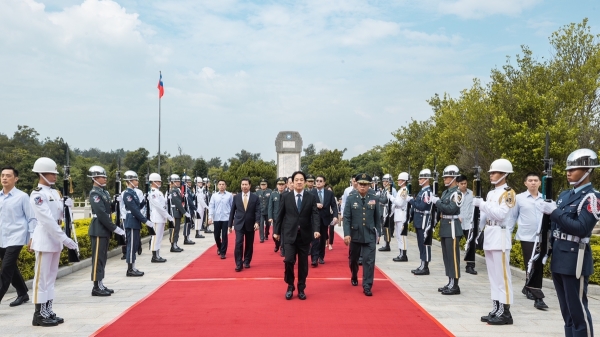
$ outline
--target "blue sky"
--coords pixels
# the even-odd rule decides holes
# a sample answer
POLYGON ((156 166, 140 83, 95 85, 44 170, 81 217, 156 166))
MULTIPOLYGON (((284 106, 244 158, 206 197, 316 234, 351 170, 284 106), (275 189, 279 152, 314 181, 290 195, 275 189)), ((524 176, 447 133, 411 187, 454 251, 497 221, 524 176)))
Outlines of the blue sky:
POLYGON ((78 0, 2 0, 0 4, 0 61, 3 79, 0 96, 3 103, 0 132, 12 135, 19 124, 32 126, 44 137, 62 137, 74 147, 107 150, 121 148, 133 150, 142 146, 155 153, 157 149, 158 110, 157 85, 159 69, 162 73, 166 91, 162 101, 162 150, 174 155, 179 148, 193 156, 229 158, 242 149, 261 153, 264 159, 275 159, 274 139, 280 130, 300 131, 305 145, 313 143, 319 148, 347 148, 346 158, 352 157, 392 139, 391 133, 412 119, 427 119, 432 113, 426 101, 436 93, 447 93, 455 97, 477 77, 487 82, 491 68, 503 66, 508 55, 513 57, 527 44, 538 58, 551 55, 548 36, 560 27, 588 16, 593 33, 600 34, 600 5, 597 1, 483 0, 361 1, 357 0, 253 1, 219 0, 124 0, 120 1, 78 0))

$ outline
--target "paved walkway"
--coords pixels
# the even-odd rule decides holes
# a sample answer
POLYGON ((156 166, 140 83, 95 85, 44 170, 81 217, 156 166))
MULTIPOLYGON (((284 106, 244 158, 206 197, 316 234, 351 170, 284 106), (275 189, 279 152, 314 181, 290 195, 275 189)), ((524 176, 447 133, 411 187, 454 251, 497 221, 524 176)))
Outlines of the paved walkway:
MULTIPOLYGON (((145 244, 143 254, 138 257, 137 268, 147 273, 142 278, 125 278, 126 265, 118 256, 108 260, 105 284, 116 291, 113 296, 105 298, 91 296, 90 268, 85 268, 57 280, 56 289, 55 311, 65 318, 65 323, 56 327, 43 328, 30 326, 34 308, 31 302, 15 308, 7 306, 16 297, 14 292, 6 295, 0 306, 0 330, 2 336, 57 336, 67 333, 71 336, 87 336, 114 319, 137 302, 147 296, 215 243, 210 233, 205 239, 195 239, 196 245, 181 246, 186 250, 178 254, 168 252, 168 248, 161 254, 169 262, 162 264, 150 264, 151 255, 145 244)), ((391 252, 378 252, 376 262, 378 267, 433 316, 457 336, 497 336, 501 334, 508 336, 563 336, 563 325, 557 299, 552 289, 545 289, 546 301, 550 308, 545 312, 533 308, 533 301, 527 300, 520 292, 524 281, 514 276, 515 302, 510 308, 516 323, 511 326, 490 326, 479 321, 480 316, 489 312, 491 304, 489 286, 485 264, 477 262, 478 275, 463 274, 460 280, 461 296, 442 296, 436 289, 446 283, 441 255, 441 247, 434 245, 432 249, 433 260, 430 266, 431 276, 415 276, 409 272, 418 266, 416 237, 409 236, 408 263, 396 263, 391 260, 398 252, 394 241, 391 252)), ((589 299, 590 310, 597 326, 600 319, 600 296, 591 295, 589 299)), ((234 269, 232 240, 225 263, 230 263, 234 269)), ((336 236, 334 249, 347 249, 340 238, 336 236)), ((374 296, 386 296, 377 292, 377 283, 373 286, 374 296)), ((199 317, 197 325, 208 324, 199 317)), ((162 247, 169 246, 166 237, 162 247)), ((336 231, 341 234, 341 227, 336 227, 336 231)), ((400 317, 397 319, 410 319, 410 317, 400 317)), ((151 324, 151 322, 140 322, 140 324, 151 324)), ((211 250, 206 254, 215 254, 211 250)), ((399 337, 404 332, 398 331, 399 337)))

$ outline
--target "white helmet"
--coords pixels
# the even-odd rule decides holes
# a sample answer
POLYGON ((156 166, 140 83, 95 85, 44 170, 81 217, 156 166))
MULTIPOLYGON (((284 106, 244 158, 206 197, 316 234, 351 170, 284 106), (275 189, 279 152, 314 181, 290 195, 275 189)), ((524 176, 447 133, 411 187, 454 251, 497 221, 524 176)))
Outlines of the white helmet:
POLYGON ((209 179, 207 178, 203 178, 203 182, 206 183, 210 182, 209 181, 209 179))
POLYGON ((457 177, 460 175, 458 167, 455 165, 450 165, 445 168, 444 168, 443 172, 442 177, 457 177))
POLYGON ((129 170, 124 173, 124 178, 123 178, 125 181, 138 180, 138 176, 136 172, 129 170))
POLYGON ((490 168, 488 172, 498 172, 509 173, 513 173, 513 168, 511 162, 506 159, 496 159, 490 166, 490 168))
POLYGON ((411 178, 409 178, 409 174, 406 172, 401 172, 398 176, 398 180, 402 180, 407 181, 411 178))
POLYGON ((181 181, 180 177, 176 174, 171 174, 169 177, 169 182, 177 182, 181 181))
POLYGON ((102 167, 97 165, 93 165, 88 171, 88 177, 92 178, 99 177, 105 177, 106 179, 107 175, 105 169, 102 167))
POLYGON ((391 182, 392 180, 392 176, 389 174, 385 174, 382 179, 382 181, 384 181, 391 182))
POLYGON ((565 170, 568 170, 580 168, 593 168, 600 167, 598 160, 597 154, 592 150, 586 148, 582 148, 574 151, 570 153, 566 161, 566 166, 565 170))
POLYGON ((33 166, 32 172, 39 173, 51 173, 58 174, 57 167, 55 161, 49 158, 45 157, 41 157, 36 160, 33 166))
POLYGON ((191 180, 191 179, 188 175, 184 175, 181 180, 185 182, 190 182, 191 180))
POLYGON ((156 173, 151 173, 149 176, 149 181, 153 182, 158 181, 162 181, 161 178, 160 174, 156 173))
POLYGON ((419 179, 432 179, 431 169, 424 169, 420 171, 419 175, 419 179))
POLYGON ((203 183, 203 181, 201 177, 196 177, 195 179, 194 177, 194 182, 197 183, 203 183))

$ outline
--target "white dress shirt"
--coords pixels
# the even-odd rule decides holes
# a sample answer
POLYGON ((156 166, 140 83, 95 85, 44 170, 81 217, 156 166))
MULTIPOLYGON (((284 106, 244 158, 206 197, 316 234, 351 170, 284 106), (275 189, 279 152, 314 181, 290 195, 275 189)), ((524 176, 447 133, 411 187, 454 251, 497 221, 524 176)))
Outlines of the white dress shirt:
POLYGON ((35 229, 37 222, 34 212, 29 201, 29 196, 15 187, 5 195, 3 190, 0 190, 0 248, 6 248, 10 246, 26 245, 35 229))
POLYGON ((538 226, 541 220, 543 213, 536 208, 536 204, 544 202, 541 193, 538 192, 537 196, 535 198, 528 190, 517 195, 516 200, 516 204, 514 210, 518 226, 515 239, 520 241, 535 242, 536 235, 538 226))
MULTIPOLYGON (((460 211, 459 218, 461 221, 461 226, 463 230, 468 230, 472 229, 473 225, 472 220, 473 222, 473 213, 474 209, 473 202, 473 197, 474 197, 473 193, 470 189, 466 189, 468 190, 463 194, 462 203, 460 207, 460 211)), ((478 227, 482 229, 482 226, 478 227)))

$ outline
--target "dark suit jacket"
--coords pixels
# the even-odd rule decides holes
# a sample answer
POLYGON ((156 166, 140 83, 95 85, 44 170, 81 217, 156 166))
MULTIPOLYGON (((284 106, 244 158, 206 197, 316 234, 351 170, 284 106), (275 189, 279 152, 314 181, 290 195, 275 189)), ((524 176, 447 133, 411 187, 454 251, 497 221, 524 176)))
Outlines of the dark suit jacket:
POLYGON ((320 223, 317 206, 318 197, 307 191, 303 192, 302 203, 302 207, 299 213, 297 207, 296 196, 297 192, 293 191, 288 193, 283 194, 281 199, 279 213, 275 222, 274 233, 283 237, 284 242, 294 244, 298 234, 298 226, 300 226, 300 233, 303 243, 308 244, 314 239, 314 232, 319 232, 320 223))
POLYGON ((244 228, 247 230, 254 230, 254 224, 260 221, 261 213, 260 201, 258 196, 254 193, 248 192, 248 201, 247 210, 244 209, 243 198, 243 193, 239 193, 234 196, 230 213, 230 219, 229 217, 228 227, 234 227, 236 231, 244 228))
MULTIPOLYGON (((329 225, 334 217, 337 218, 338 216, 338 209, 336 201, 333 192, 325 189, 323 191, 323 207, 320 209, 318 209, 319 216, 321 221, 320 224, 323 226, 329 226, 329 225), (331 213, 333 210, 333 214, 331 213)), ((318 191, 315 187, 311 192, 316 198, 318 204, 319 202, 318 191)))

